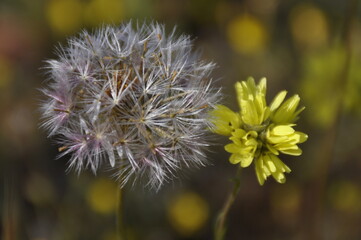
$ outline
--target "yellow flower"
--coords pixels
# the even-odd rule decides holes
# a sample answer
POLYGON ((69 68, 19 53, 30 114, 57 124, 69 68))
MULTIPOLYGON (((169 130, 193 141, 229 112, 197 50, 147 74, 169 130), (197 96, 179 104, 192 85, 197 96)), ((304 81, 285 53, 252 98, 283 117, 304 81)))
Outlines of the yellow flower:
POLYGON ((237 98, 240 108, 240 112, 234 112, 228 108, 222 105, 218 105, 210 114, 213 119, 214 128, 212 130, 216 133, 223 135, 228 136, 232 143, 226 145, 225 150, 231 154, 229 161, 233 164, 240 164, 241 167, 249 167, 255 160, 255 167, 258 180, 261 185, 263 185, 268 176, 272 175, 275 180, 280 183, 285 183, 285 178, 284 173, 292 171, 277 157, 281 153, 296 156, 302 155, 302 151, 297 145, 304 142, 308 139, 307 135, 294 129, 296 125, 294 122, 298 119, 298 115, 304 110, 304 107, 298 108, 300 97, 295 95, 286 100, 287 91, 279 92, 268 107, 266 101, 266 79, 263 77, 257 85, 252 77, 247 79, 249 80, 236 83, 237 98))

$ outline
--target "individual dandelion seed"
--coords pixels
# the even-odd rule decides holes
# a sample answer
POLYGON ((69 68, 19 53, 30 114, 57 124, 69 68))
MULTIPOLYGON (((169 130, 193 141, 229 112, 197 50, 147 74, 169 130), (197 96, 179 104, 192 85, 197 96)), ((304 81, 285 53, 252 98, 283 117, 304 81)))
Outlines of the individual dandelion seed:
POLYGON ((85 31, 75 38, 68 40, 68 46, 58 48, 58 60, 50 60, 47 67, 49 75, 48 86, 42 90, 46 97, 42 104, 43 122, 42 126, 48 131, 50 137, 56 135, 60 146, 60 156, 70 155, 69 168, 80 172, 84 169, 90 168, 95 174, 102 165, 109 166, 123 185, 131 179, 145 178, 149 186, 157 188, 173 176, 182 167, 200 166, 206 163, 205 148, 210 144, 207 134, 210 124, 208 112, 213 109, 220 96, 219 91, 212 87, 211 73, 215 65, 200 60, 199 55, 192 51, 192 41, 189 36, 183 35, 177 37, 174 32, 166 36, 164 26, 156 23, 133 26, 130 22, 117 27, 105 26, 92 34, 85 31))
POLYGON ((228 136, 232 143, 226 145, 225 150, 231 154, 229 161, 233 164, 239 164, 244 168, 250 166, 254 161, 257 178, 260 184, 263 185, 268 176, 272 175, 275 180, 280 183, 284 183, 286 179, 284 173, 292 170, 277 157, 280 153, 297 156, 301 155, 303 151, 296 145, 306 141, 308 137, 306 134, 294 130, 295 125, 294 122, 298 119, 298 115, 304 110, 304 107, 298 109, 300 99, 297 94, 284 101, 287 91, 282 91, 277 95, 269 106, 266 104, 266 78, 261 79, 258 86, 252 77, 246 81, 238 82, 235 84, 240 112, 234 112, 225 106, 219 105, 211 112, 212 120, 215 126, 212 130, 216 133, 223 135, 228 136))

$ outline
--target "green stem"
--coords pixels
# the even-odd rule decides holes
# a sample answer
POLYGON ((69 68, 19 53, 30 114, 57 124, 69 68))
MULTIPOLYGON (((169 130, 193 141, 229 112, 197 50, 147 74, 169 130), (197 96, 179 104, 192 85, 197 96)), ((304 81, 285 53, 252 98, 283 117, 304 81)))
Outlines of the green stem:
POLYGON ((16 189, 14 177, 10 174, 5 172, 4 181, 3 208, 3 227, 3 232, 1 235, 2 239, 7 240, 16 240, 18 237, 18 210, 16 194, 15 189, 16 189))
POLYGON ((123 200, 122 195, 122 190, 119 186, 118 188, 117 195, 117 200, 116 219, 117 237, 118 240, 126 240, 125 234, 125 230, 123 220, 123 209, 122 204, 123 200))
POLYGON ((226 227, 225 224, 228 213, 236 198, 240 190, 241 186, 240 181, 241 172, 241 168, 239 165, 239 167, 236 174, 235 181, 233 187, 233 189, 228 196, 221 210, 218 214, 216 221, 214 232, 214 240, 223 240, 225 236, 226 231, 226 227))

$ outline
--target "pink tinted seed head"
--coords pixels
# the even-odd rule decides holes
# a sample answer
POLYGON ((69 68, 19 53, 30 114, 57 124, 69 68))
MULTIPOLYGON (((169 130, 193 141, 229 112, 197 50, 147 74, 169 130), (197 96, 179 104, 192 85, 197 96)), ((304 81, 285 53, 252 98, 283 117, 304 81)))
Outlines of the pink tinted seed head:
POLYGON ((209 123, 208 112, 218 101, 220 96, 219 91, 212 88, 211 73, 215 64, 201 61, 198 55, 192 51, 192 42, 188 36, 182 35, 177 37, 174 33, 166 36, 164 26, 155 23, 133 26, 130 22, 119 27, 103 27, 93 34, 85 31, 77 37, 69 40, 67 47, 61 47, 58 51, 59 59, 48 61, 49 80, 47 88, 42 91, 46 98, 42 104, 43 126, 48 132, 50 136, 57 135, 61 151, 60 156, 70 155, 69 168, 79 172, 89 167, 94 173, 103 165, 108 165, 115 173, 122 185, 132 179, 145 178, 150 187, 159 188, 164 182, 173 177, 176 172, 183 167, 199 166, 206 163, 205 149, 209 144, 207 137, 209 123))

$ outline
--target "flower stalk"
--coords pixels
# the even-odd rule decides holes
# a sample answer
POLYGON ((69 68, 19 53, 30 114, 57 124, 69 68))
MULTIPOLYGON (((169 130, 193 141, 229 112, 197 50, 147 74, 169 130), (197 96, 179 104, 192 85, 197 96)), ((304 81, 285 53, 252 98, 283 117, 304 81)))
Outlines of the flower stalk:
POLYGON ((126 240, 125 234, 125 230, 123 218, 123 196, 122 188, 119 188, 119 186, 116 195, 117 193, 117 200, 116 217, 117 240, 126 240))
POLYGON ((225 226, 226 221, 229 211, 238 195, 241 188, 241 183, 240 179, 241 175, 241 169, 243 169, 239 166, 235 177, 232 191, 229 194, 222 208, 219 212, 217 216, 214 231, 214 239, 217 240, 221 240, 225 239, 226 230, 226 224, 225 226))

